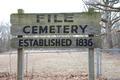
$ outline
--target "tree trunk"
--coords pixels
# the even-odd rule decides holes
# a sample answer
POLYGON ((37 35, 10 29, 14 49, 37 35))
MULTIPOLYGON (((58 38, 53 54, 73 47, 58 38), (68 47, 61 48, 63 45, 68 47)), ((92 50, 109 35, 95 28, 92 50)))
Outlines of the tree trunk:
MULTIPOLYGON (((107 40, 106 44, 107 48, 112 48, 112 38, 111 33, 110 35, 111 30, 109 26, 109 12, 107 11, 107 7, 104 9, 106 9, 105 14, 105 18, 107 22, 105 24, 106 34, 107 32, 106 39, 107 39, 106 42, 107 40)), ((104 5, 108 6, 109 2, 110 1, 106 0, 106 4, 104 5)))

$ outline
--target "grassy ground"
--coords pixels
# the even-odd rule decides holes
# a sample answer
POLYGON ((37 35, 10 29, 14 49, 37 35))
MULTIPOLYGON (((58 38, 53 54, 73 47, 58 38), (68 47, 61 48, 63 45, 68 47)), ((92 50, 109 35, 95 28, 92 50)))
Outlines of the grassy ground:
MULTIPOLYGON (((27 73, 26 70, 26 56, 25 54, 25 59, 24 66, 25 76, 26 76, 26 72, 27 74, 29 76, 25 77, 26 78, 31 78, 39 80, 45 80, 55 78, 57 79, 54 80, 58 80, 57 78, 60 78, 59 80, 67 80, 68 77, 69 79, 70 80, 87 80, 88 74, 88 53, 86 52, 73 52, 71 53, 40 53, 28 54, 28 68, 27 73)), ((102 77, 107 78, 113 78, 120 79, 120 71, 119 66, 120 68, 120 61, 118 56, 116 59, 116 56, 111 54, 112 55, 105 54, 107 53, 102 53, 102 77)), ((10 73, 11 77, 12 78, 17 79, 16 78, 17 70, 17 54, 10 54, 8 55, 0 55, 0 71, 2 75, 3 71, 5 73, 10 73)), ((93 56, 95 57, 94 61, 95 71, 95 77, 96 75, 96 54, 93 56)), ((1 76, 1 80, 3 78, 4 79, 5 77, 6 76, 2 77, 1 76)), ((40 50, 39 52, 41 52, 40 50)), ((10 78, 9 76, 8 78, 10 78)), ((31 79, 28 79, 29 80, 31 79)))

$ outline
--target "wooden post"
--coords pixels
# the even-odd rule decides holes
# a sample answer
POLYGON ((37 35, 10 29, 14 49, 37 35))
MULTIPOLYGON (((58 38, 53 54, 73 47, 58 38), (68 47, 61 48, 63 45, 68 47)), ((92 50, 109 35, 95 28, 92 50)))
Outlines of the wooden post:
POLYGON ((97 59, 97 76, 99 79, 99 48, 97 48, 97 53, 96 51, 97 59))
MULTIPOLYGON (((89 51, 88 56, 88 80, 94 80, 94 48, 89 48, 88 51, 89 51)), ((93 35, 89 35, 89 37, 93 37, 93 35)))
MULTIPOLYGON (((94 48, 88 48, 88 53, 89 51, 88 56, 88 80, 94 80, 94 48)), ((94 8, 89 8, 89 11, 88 12, 92 15, 93 12, 94 14, 94 8)), ((93 37, 95 35, 89 35, 89 37, 93 37)), ((91 20, 91 26, 93 24, 91 20)))
POLYGON ((26 53, 26 75, 28 75, 28 53, 26 53))
MULTIPOLYGON (((17 80, 24 80, 24 49, 22 48, 18 48, 18 56, 17 69, 17 80)), ((18 12, 19 16, 18 14, 19 20, 19 28, 21 24, 21 18, 20 20, 21 16, 21 13, 22 15, 24 11, 22 9, 18 9, 18 12)), ((22 35, 18 35, 18 38, 22 38, 24 36, 22 35)))

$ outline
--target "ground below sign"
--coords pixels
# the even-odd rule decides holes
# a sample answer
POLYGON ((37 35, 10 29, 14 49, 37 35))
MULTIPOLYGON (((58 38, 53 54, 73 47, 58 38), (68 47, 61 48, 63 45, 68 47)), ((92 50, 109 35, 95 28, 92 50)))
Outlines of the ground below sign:
POLYGON ((16 48, 97 48, 101 47, 101 43, 99 42, 101 42, 99 37, 43 37, 45 38, 41 37, 43 38, 13 38, 11 41, 11 47, 16 48))

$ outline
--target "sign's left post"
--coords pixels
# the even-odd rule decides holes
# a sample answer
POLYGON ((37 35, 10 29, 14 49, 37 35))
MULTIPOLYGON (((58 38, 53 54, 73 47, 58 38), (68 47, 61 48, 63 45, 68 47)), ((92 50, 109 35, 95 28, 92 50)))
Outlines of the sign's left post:
MULTIPOLYGON (((24 80, 24 49, 22 48, 18 48, 18 56, 17 69, 17 80, 24 80)), ((21 18, 23 13, 24 15, 24 10, 22 9, 18 9, 18 14, 19 24, 18 22, 19 25, 17 26, 21 27, 21 18)), ((18 35, 18 38, 23 38, 23 35, 18 35)))

